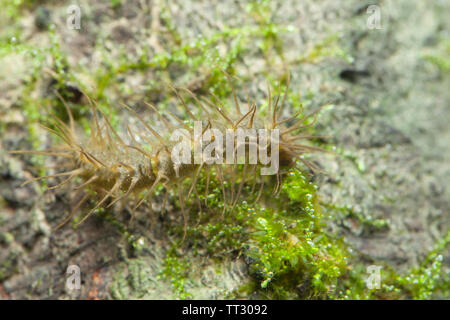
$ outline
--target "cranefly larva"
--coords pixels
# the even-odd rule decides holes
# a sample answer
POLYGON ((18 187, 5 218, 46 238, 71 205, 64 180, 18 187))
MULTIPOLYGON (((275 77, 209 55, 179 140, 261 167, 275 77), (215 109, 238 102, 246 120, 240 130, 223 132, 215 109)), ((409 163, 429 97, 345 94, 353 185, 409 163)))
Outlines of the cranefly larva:
MULTIPOLYGON (((147 107, 153 111, 164 126, 164 131, 153 127, 131 107, 123 105, 136 119, 145 132, 139 129, 126 126, 126 135, 119 135, 109 121, 100 110, 94 101, 88 98, 92 111, 91 129, 88 137, 78 132, 70 109, 64 102, 68 115, 68 124, 53 115, 50 126, 43 126, 63 142, 59 147, 38 151, 11 151, 11 153, 27 153, 59 157, 69 160, 70 170, 48 176, 35 178, 24 182, 23 185, 39 180, 56 177, 64 177, 63 181, 51 188, 61 187, 78 176, 83 182, 75 188, 79 193, 87 187, 100 196, 97 204, 81 219, 80 223, 89 217, 94 211, 103 206, 108 207, 132 194, 137 195, 145 193, 133 206, 133 212, 146 200, 151 204, 154 191, 160 185, 177 190, 182 208, 185 199, 196 192, 196 179, 202 171, 215 167, 225 197, 224 179, 228 178, 233 180, 236 172, 232 172, 225 177, 225 172, 236 171, 236 163, 240 147, 244 148, 244 157, 240 159, 241 175, 239 186, 231 191, 228 208, 233 210, 249 175, 261 177, 259 195, 264 185, 259 169, 268 163, 261 163, 260 159, 251 160, 249 154, 252 143, 257 145, 258 152, 264 149, 268 156, 277 153, 279 163, 274 174, 276 181, 273 191, 275 195, 279 192, 283 174, 285 169, 296 165, 298 159, 315 171, 315 166, 304 159, 302 155, 309 152, 322 150, 316 147, 299 143, 300 140, 313 138, 313 136, 301 133, 305 128, 313 126, 317 119, 317 110, 311 114, 300 117, 302 110, 287 119, 280 119, 281 111, 286 99, 289 83, 289 74, 287 78, 286 92, 273 98, 269 86, 267 95, 268 103, 267 109, 263 111, 247 96, 247 103, 245 107, 240 105, 229 74, 225 74, 231 85, 233 96, 232 106, 228 108, 209 99, 199 98, 186 88, 171 88, 188 117, 186 121, 172 113, 164 111, 168 116, 162 115, 155 106, 147 103, 147 107), (271 139, 241 140, 240 144, 235 134, 231 144, 219 140, 218 134, 236 133, 244 130, 258 132, 262 130, 277 131, 278 136, 276 145, 271 139), (191 161, 181 162, 173 157, 173 151, 177 143, 169 134, 176 131, 182 133, 190 144, 187 151, 191 161), (201 157, 200 161, 192 161, 197 150, 203 155, 209 146, 201 143, 199 149, 199 141, 203 141, 205 135, 209 135, 209 141, 215 143, 211 155, 213 160, 201 157), (202 116, 195 116, 191 105, 189 107, 183 94, 187 93, 202 116), (180 190, 182 182, 191 178, 190 188, 184 192, 180 190), (235 164, 223 163, 214 160, 225 158, 231 154, 235 164), (196 137, 195 124, 202 124, 200 139, 196 137)), ((89 196, 86 193, 74 207, 71 214, 60 225, 67 222, 89 196)))

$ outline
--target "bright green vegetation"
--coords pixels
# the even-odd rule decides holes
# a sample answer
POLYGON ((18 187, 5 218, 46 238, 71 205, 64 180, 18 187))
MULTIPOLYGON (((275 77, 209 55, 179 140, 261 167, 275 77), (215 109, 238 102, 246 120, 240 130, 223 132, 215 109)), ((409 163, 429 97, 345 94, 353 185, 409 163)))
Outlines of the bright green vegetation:
MULTIPOLYGON (((246 201, 239 202, 232 212, 222 215, 223 208, 229 205, 213 172, 209 192, 205 195, 206 177, 202 175, 197 184, 203 208, 199 209, 194 198, 188 202, 189 217, 185 236, 184 223, 173 224, 169 236, 174 244, 168 251, 160 278, 171 282, 176 299, 193 298, 186 284, 193 270, 178 249, 191 250, 194 255, 200 250, 206 250, 210 258, 219 264, 222 260, 244 256, 253 279, 235 292, 228 292, 229 298, 244 298, 255 292, 262 298, 392 299, 404 298, 429 299, 436 291, 448 296, 449 286, 448 275, 441 274, 442 252, 450 241, 450 235, 443 239, 420 265, 401 275, 382 263, 372 262, 382 266, 382 289, 369 291, 365 286, 366 268, 338 235, 330 233, 326 225, 332 218, 329 212, 338 212, 342 217, 351 216, 370 230, 388 228, 388 221, 375 220, 346 208, 339 208, 329 204, 321 204, 314 185, 308 176, 299 169, 292 169, 284 183, 279 197, 274 200, 271 194, 274 182, 266 188, 260 200, 255 203, 256 193, 246 186, 243 193, 246 201)), ((83 65, 70 65, 57 31, 52 26, 47 32, 48 42, 39 46, 28 45, 17 24, 22 8, 31 8, 35 1, 0 1, 11 23, 0 35, 0 58, 16 54, 22 55, 29 68, 22 91, 20 106, 25 112, 33 148, 40 149, 39 135, 36 131, 36 122, 46 122, 46 109, 65 119, 63 104, 55 94, 35 97, 43 78, 51 76, 53 87, 68 103, 78 122, 88 130, 86 115, 89 109, 78 101, 71 101, 74 97, 69 85, 75 86, 96 100, 114 124, 118 123, 120 109, 115 107, 116 101, 111 101, 111 95, 126 98, 133 95, 133 89, 119 81, 121 76, 137 73, 149 75, 145 95, 151 98, 157 96, 158 107, 164 108, 170 100, 168 83, 184 84, 196 81, 196 94, 208 96, 210 92, 223 101, 231 101, 231 88, 221 69, 239 77, 244 83, 252 79, 236 72, 236 64, 256 45, 266 62, 265 75, 275 95, 286 88, 286 77, 279 78, 270 71, 281 62, 287 63, 283 54, 282 36, 296 31, 295 27, 282 27, 271 21, 270 1, 252 1, 246 7, 250 24, 237 27, 226 27, 210 35, 186 40, 179 34, 169 12, 162 8, 161 17, 166 27, 164 51, 151 54, 145 50, 138 50, 138 54, 130 55, 123 47, 112 53, 104 48, 104 40, 100 35, 94 49, 101 54, 102 62, 93 70, 83 65), (87 76, 94 86, 87 86, 81 79, 87 76), (218 49, 219 45, 225 45, 224 53, 218 49), (172 74, 178 74, 182 79, 175 78, 172 74)), ((106 212, 102 216, 124 234, 137 257, 128 260, 129 276, 124 277, 119 269, 112 291, 115 298, 127 298, 127 283, 136 289, 142 288, 138 281, 149 281, 139 258, 142 243, 123 224, 106 212)), ((331 34, 292 63, 316 63, 328 57, 338 57, 348 60, 352 58, 339 47, 339 37, 331 34)), ((302 104, 307 108, 311 99, 307 92, 303 95, 290 88, 287 103, 298 110, 302 104)), ((449 66, 440 57, 431 56, 428 58, 446 71, 449 66)), ((111 0, 111 7, 118 9, 123 1, 111 0)), ((9 267, 3 264, 0 268, 0 279, 9 267)), ((355 164, 363 171, 365 166, 355 160, 355 164)))
POLYGON ((189 275, 189 267, 191 267, 187 259, 182 259, 176 255, 176 250, 177 246, 175 244, 168 252, 165 260, 165 264, 163 269, 159 276, 160 279, 166 279, 170 280, 174 290, 174 297, 178 299, 189 299, 194 297, 186 290, 186 282, 189 275))
MULTIPOLYGON (((261 298, 276 299, 315 299, 429 299, 433 293, 438 291, 445 296, 449 289, 448 275, 441 273, 442 257, 441 253, 450 242, 450 234, 433 249, 419 267, 413 268, 404 274, 399 274, 382 262, 373 261, 372 264, 381 266, 381 288, 369 290, 366 285, 367 267, 357 262, 357 258, 341 238, 327 231, 326 222, 334 218, 323 214, 328 209, 318 204, 315 185, 298 169, 293 169, 284 184, 278 199, 270 198, 271 204, 264 207, 260 204, 251 203, 252 196, 248 196, 249 202, 244 201, 236 207, 233 213, 221 215, 224 204, 220 188, 217 184, 206 198, 199 196, 203 200, 207 200, 210 208, 219 208, 200 213, 200 220, 196 209, 191 215, 185 242, 181 243, 181 247, 188 242, 194 253, 201 248, 206 249, 209 255, 218 261, 232 257, 244 255, 254 280, 245 284, 236 292, 229 292, 229 298, 244 298, 256 292, 261 298)), ((173 249, 168 256, 164 276, 171 279, 177 298, 189 297, 185 284, 189 274, 186 270, 186 260, 175 255, 173 249)), ((173 227, 178 239, 183 239, 183 225, 173 227)), ((386 224, 374 221, 370 226, 384 228, 386 224)), ((271 195, 270 190, 265 192, 268 199, 271 195)), ((367 219, 362 219, 361 223, 368 224, 367 219)))

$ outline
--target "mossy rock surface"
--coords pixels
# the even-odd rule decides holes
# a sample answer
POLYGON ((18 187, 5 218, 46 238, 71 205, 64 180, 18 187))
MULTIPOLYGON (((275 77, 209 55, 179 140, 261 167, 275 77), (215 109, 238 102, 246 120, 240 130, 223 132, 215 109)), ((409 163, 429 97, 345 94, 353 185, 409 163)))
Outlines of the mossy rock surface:
POLYGON ((70 2, 1 1, 0 26, 0 173, 0 298, 117 299, 171 299, 275 298, 292 299, 337 298, 405 299, 448 298, 450 182, 450 96, 448 20, 449 4, 442 2, 400 1, 380 1, 381 29, 368 29, 367 1, 251 1, 245 4, 225 1, 153 1, 144 6, 142 1, 81 1, 81 30, 67 28, 67 7, 70 2), (126 209, 103 210, 75 229, 71 223, 56 231, 50 230, 70 212, 71 188, 47 190, 45 184, 31 184, 21 188, 22 181, 44 173, 56 160, 6 154, 5 150, 46 148, 53 139, 36 124, 45 121, 48 108, 64 119, 65 110, 54 90, 67 100, 79 126, 89 131, 89 108, 81 93, 85 92, 97 100, 118 131, 125 132, 125 122, 134 125, 137 121, 119 107, 120 101, 139 108, 147 100, 163 110, 175 104, 166 83, 184 86, 201 96, 212 92, 224 101, 232 102, 231 89, 217 65, 240 78, 236 83, 239 99, 245 101, 245 88, 258 104, 265 104, 267 83, 275 90, 280 82, 285 85, 285 67, 289 67, 291 82, 285 117, 294 113, 303 105, 306 113, 326 104, 312 133, 331 137, 314 141, 333 154, 318 153, 309 158, 326 173, 311 174, 305 166, 291 172, 277 201, 270 198, 270 191, 256 204, 250 203, 254 195, 247 189, 248 201, 239 203, 233 215, 222 218, 218 209, 224 204, 218 187, 205 200, 213 209, 199 213, 193 201, 184 242, 184 221, 175 196, 170 198, 167 212, 161 213, 162 195, 157 197, 152 218, 144 208, 130 225, 126 209), (382 266, 381 288, 369 290, 365 284, 368 265, 382 266), (81 271, 81 290, 66 290, 67 266, 78 265, 81 271))

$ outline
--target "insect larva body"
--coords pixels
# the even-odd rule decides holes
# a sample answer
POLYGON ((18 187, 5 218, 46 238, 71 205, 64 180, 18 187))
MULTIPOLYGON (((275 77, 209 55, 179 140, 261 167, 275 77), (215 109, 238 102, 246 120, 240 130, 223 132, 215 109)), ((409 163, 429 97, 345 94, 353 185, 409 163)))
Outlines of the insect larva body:
MULTIPOLYGON (((56 117, 53 122, 54 129, 46 128, 51 132, 63 140, 64 144, 59 148, 37 153, 58 156, 71 159, 73 164, 73 170, 51 176, 33 179, 24 183, 51 177, 60 176, 67 177, 58 187, 71 181, 74 177, 79 177, 84 182, 75 189, 89 188, 101 196, 99 202, 82 220, 83 221, 96 209, 105 205, 110 206, 131 194, 138 194, 144 190, 146 195, 136 203, 134 210, 146 200, 151 200, 156 187, 162 185, 168 188, 175 186, 179 188, 184 180, 191 179, 191 187, 187 193, 179 191, 181 206, 184 197, 188 197, 195 189, 195 182, 202 170, 207 170, 211 167, 215 167, 225 196, 223 167, 228 164, 217 164, 211 161, 180 163, 173 159, 172 151, 176 143, 151 126, 130 107, 124 106, 136 116, 146 133, 138 128, 131 129, 127 125, 128 139, 115 132, 105 115, 99 119, 95 104, 91 103, 93 112, 90 137, 86 138, 76 132, 73 118, 67 105, 70 123, 66 124, 56 117)), ((210 133, 210 140, 216 143, 213 156, 228 157, 229 144, 219 139, 218 133, 235 133, 245 129, 257 132, 262 129, 279 131, 279 141, 275 144, 270 140, 257 139, 252 142, 240 141, 245 150, 249 150, 257 140, 259 152, 264 149, 269 157, 276 152, 279 156, 279 167, 275 173, 277 178, 275 193, 280 190, 281 176, 284 168, 293 166, 297 158, 314 169, 314 166, 302 158, 301 154, 321 149, 297 143, 299 140, 312 138, 307 135, 293 135, 295 133, 313 125, 315 121, 307 122, 315 113, 297 120, 299 113, 288 119, 280 120, 281 109, 287 94, 279 105, 279 95, 273 103, 269 90, 268 111, 263 115, 255 103, 249 102, 247 110, 242 111, 233 89, 235 109, 230 115, 225 108, 205 99, 203 103, 188 91, 204 115, 203 120, 196 117, 188 107, 178 91, 174 89, 178 99, 188 115, 191 123, 187 124, 172 113, 168 112, 175 124, 159 113, 156 107, 148 105, 157 115, 169 133, 179 128, 191 144, 187 151, 187 155, 194 159, 200 143, 200 152, 206 151, 208 147, 201 144, 204 134, 210 133), (191 122, 202 123, 201 136, 196 136, 191 122)), ((266 164, 252 162, 246 152, 242 160, 243 169, 238 190, 232 191, 231 204, 236 204, 248 174, 258 175, 258 169, 266 164)), ((233 136, 232 157, 237 159, 239 144, 233 136)), ((33 153, 33 151, 17 151, 14 153, 33 153)), ((235 169, 235 165, 227 168, 235 169)), ((232 187, 236 181, 231 181, 232 187)), ((77 209, 82 204, 76 204, 77 209)))

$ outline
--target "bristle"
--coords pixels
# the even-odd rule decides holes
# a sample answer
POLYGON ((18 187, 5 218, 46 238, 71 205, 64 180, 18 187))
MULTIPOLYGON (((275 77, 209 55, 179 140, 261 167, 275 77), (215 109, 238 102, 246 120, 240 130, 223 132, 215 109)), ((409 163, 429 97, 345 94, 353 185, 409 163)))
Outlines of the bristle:
POLYGON ((103 200, 102 198, 92 210, 79 221, 77 225, 79 225, 83 223, 89 216, 91 216, 94 211, 101 207, 102 204, 109 198, 119 189, 122 182, 122 180, 118 178, 114 185, 103 198, 103 200))
POLYGON ((26 181, 20 186, 22 187, 32 182, 38 181, 40 180, 47 179, 51 178, 64 176, 71 175, 74 173, 78 174, 83 172, 85 170, 81 169, 77 169, 70 171, 47 176, 39 177, 37 177, 26 181))
MULTIPOLYGON (((182 104, 183 107, 189 116, 189 117, 195 121, 197 121, 199 120, 195 117, 187 106, 184 100, 178 92, 175 87, 170 86, 170 87, 175 93, 177 97, 182 104)), ((184 90, 191 94, 191 95, 195 97, 195 96, 189 89, 185 88, 184 89, 184 90)))
POLYGON ((85 194, 79 202, 72 208, 70 213, 69 214, 61 223, 56 226, 53 230, 56 230, 60 228, 70 221, 75 214, 76 214, 78 210, 89 198, 89 194, 85 194))
POLYGON ((281 112, 283 107, 284 107, 286 100, 289 89, 290 83, 290 74, 288 71, 287 73, 286 88, 284 93, 282 103, 281 101, 280 107, 277 114, 277 116, 278 120, 281 116, 281 112))
POLYGON ((162 137, 152 128, 135 112, 132 108, 124 104, 121 104, 134 114, 137 118, 145 127, 148 130, 162 143, 164 143, 164 141, 162 137))
POLYGON ((55 93, 62 102, 65 108, 69 118, 70 128, 71 131, 74 132, 75 132, 75 127, 73 115, 67 103, 63 97, 61 96, 57 90, 55 90, 55 93))
POLYGON ((99 179, 99 176, 93 176, 90 178, 82 184, 74 188, 75 190, 82 189, 99 179))

